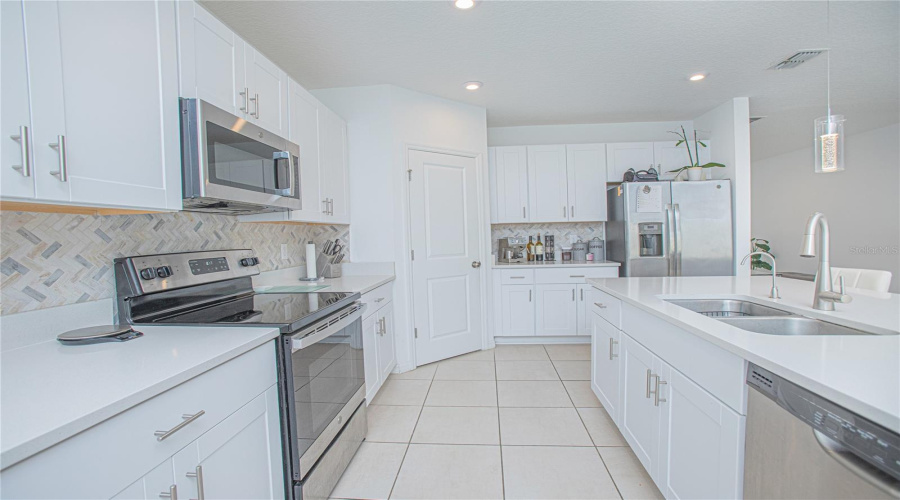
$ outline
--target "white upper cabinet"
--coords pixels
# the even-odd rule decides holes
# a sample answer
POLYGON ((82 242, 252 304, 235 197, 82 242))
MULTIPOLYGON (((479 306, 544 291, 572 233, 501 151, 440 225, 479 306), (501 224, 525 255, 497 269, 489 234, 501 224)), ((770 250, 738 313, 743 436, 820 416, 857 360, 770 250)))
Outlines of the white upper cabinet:
POLYGON ((530 212, 530 222, 556 222, 569 220, 568 194, 567 196, 568 182, 566 168, 566 147, 562 145, 547 145, 543 146, 527 146, 527 160, 529 177, 528 182, 528 193, 530 212))
POLYGON ((490 148, 491 173, 492 201, 492 223, 520 223, 529 221, 528 212, 528 176, 526 147, 522 146, 512 146, 490 148))
POLYGON ((656 165, 654 161, 654 147, 652 142, 638 142, 634 143, 617 143, 607 144, 607 182, 622 182, 624 173, 631 168, 635 169, 636 171, 645 170, 656 165))
POLYGON ((289 140, 299 145, 300 153, 300 160, 301 210, 292 211, 289 216, 291 220, 312 222, 316 222, 322 219, 322 207, 320 193, 319 104, 318 100, 293 80, 288 80, 288 99, 289 111, 288 118, 289 140))
POLYGON ((22 3, 18 1, 2 1, 0 5, 0 20, 2 27, 2 57, 0 57, 0 107, 2 111, 0 118, 0 140, 2 144, 0 151, 0 192, 4 197, 34 198, 34 182, 31 152, 31 112, 29 106, 29 95, 25 40, 25 29, 22 3))
POLYGON ((331 110, 320 105, 319 109, 320 153, 320 187, 323 221, 344 224, 349 224, 350 220, 349 173, 347 133, 346 122, 331 110))
POLYGON ((607 177, 607 167, 606 148, 604 144, 580 144, 566 146, 566 166, 568 182, 568 199, 569 209, 568 220, 574 222, 603 221, 607 219, 606 187, 607 177))
POLYGON ((190 98, 199 98, 235 115, 247 117, 250 104, 245 78, 244 42, 228 27, 195 2, 191 1, 177 2, 179 20, 180 96, 190 98))
POLYGON ((282 70, 254 48, 245 44, 245 63, 246 85, 249 90, 249 112, 250 120, 257 125, 278 135, 284 137, 288 135, 288 108, 287 104, 288 86, 288 80, 286 74, 282 70))
MULTIPOLYGON (((43 201, 142 209, 181 209, 181 187, 179 120, 177 105, 178 80, 175 7, 171 1, 144 1, 140 2, 25 2, 24 8, 29 90, 21 99, 29 99, 32 114, 29 146, 32 154, 33 195, 20 183, 6 184, 6 171, 3 176, 3 196, 43 201)), ((4 95, 8 76, 14 83, 22 57, 15 58, 22 41, 21 12, 3 5, 4 95), (6 60, 8 48, 11 61, 6 60)), ((4 102, 3 124, 5 136, 8 120, 22 121, 21 110, 4 102)), ((20 147, 7 148, 4 143, 4 162, 10 154, 21 153, 20 147)), ((21 81, 10 88, 21 93, 21 81)))

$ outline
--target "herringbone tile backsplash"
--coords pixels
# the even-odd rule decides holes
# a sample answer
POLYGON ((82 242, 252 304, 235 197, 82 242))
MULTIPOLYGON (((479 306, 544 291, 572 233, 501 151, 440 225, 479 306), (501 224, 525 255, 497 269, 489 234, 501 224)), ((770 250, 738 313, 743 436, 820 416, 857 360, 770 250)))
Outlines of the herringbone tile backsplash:
POLYGON ((329 239, 339 238, 349 250, 349 226, 243 223, 230 216, 184 212, 161 214, 102 216, 13 212, 0 212, 0 314, 4 315, 74 303, 115 297, 113 259, 118 257, 172 252, 240 248, 254 249, 259 257, 261 271, 305 265, 305 243, 312 239, 319 247, 329 239), (281 244, 288 244, 289 259, 281 259, 281 244))
POLYGON ((550 234, 554 236, 557 249, 569 245, 570 236, 581 239, 586 242, 594 237, 605 238, 605 226, 603 222, 590 222, 586 223, 535 223, 513 224, 491 224, 492 252, 495 256, 498 252, 498 240, 504 237, 533 236, 550 234))

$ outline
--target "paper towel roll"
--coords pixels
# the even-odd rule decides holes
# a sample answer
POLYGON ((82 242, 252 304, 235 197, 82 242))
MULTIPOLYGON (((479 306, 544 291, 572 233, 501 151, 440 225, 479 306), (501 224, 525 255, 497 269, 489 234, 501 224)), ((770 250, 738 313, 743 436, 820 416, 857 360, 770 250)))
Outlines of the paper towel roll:
POLYGON ((311 242, 306 245, 306 262, 307 278, 317 278, 316 269, 316 248, 314 243, 311 242))

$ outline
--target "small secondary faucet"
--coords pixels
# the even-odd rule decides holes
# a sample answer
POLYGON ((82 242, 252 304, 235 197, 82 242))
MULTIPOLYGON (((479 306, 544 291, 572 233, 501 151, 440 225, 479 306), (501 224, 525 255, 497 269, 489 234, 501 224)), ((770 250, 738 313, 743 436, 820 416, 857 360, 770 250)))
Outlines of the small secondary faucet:
POLYGON ((829 261, 830 245, 829 227, 825 215, 817 211, 808 219, 800 253, 802 257, 816 257, 818 248, 819 263, 815 279, 815 290, 813 304, 813 309, 828 311, 835 311, 835 302, 842 303, 848 303, 852 301, 852 297, 844 293, 843 280, 840 292, 833 291, 831 270, 829 261))
POLYGON ((748 259, 755 255, 768 256, 771 261, 772 265, 772 285, 769 297, 775 299, 781 299, 778 289, 776 285, 776 281, 777 267, 775 257, 771 254, 767 252, 761 251, 756 251, 748 254, 741 260, 741 265, 744 265, 748 259))

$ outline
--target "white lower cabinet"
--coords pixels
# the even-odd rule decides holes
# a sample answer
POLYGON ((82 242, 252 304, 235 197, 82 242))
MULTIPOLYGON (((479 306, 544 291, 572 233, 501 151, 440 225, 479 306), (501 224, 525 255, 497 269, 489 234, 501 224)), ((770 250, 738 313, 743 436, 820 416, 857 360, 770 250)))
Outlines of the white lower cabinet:
POLYGON ((501 298, 500 311, 502 326, 502 331, 505 335, 518 336, 533 336, 535 332, 535 314, 534 285, 506 285, 501 287, 501 298))
POLYGON ((590 308, 593 286, 585 284, 576 285, 577 300, 576 307, 577 314, 576 319, 576 335, 591 335, 591 315, 590 308))
POLYGON ((577 285, 561 284, 537 284, 536 289, 537 302, 535 335, 546 336, 564 336, 576 334, 577 307, 576 292, 577 285))
POLYGON ((604 406, 616 404, 612 391, 608 390, 609 382, 602 379, 609 377, 603 344, 618 333, 620 337, 618 411, 618 427, 643 465, 666 498, 738 498, 742 497, 743 447, 745 418, 625 333, 617 330, 598 316, 594 335, 593 382, 604 406))
POLYGON ((113 500, 133 500, 137 499, 144 500, 155 500, 161 498, 177 498, 178 491, 175 482, 173 464, 173 459, 168 459, 147 474, 113 497, 113 500))
POLYGON ((362 295, 361 299, 368 307, 364 314, 362 327, 363 331, 364 363, 367 402, 371 403, 378 391, 396 366, 396 354, 393 309, 391 298, 392 290, 391 284, 386 284, 362 295))
POLYGON ((597 314, 589 312, 592 341, 591 357, 592 361, 591 378, 592 389, 614 422, 619 422, 620 405, 619 390, 619 373, 621 336, 619 330, 614 327, 597 314))

